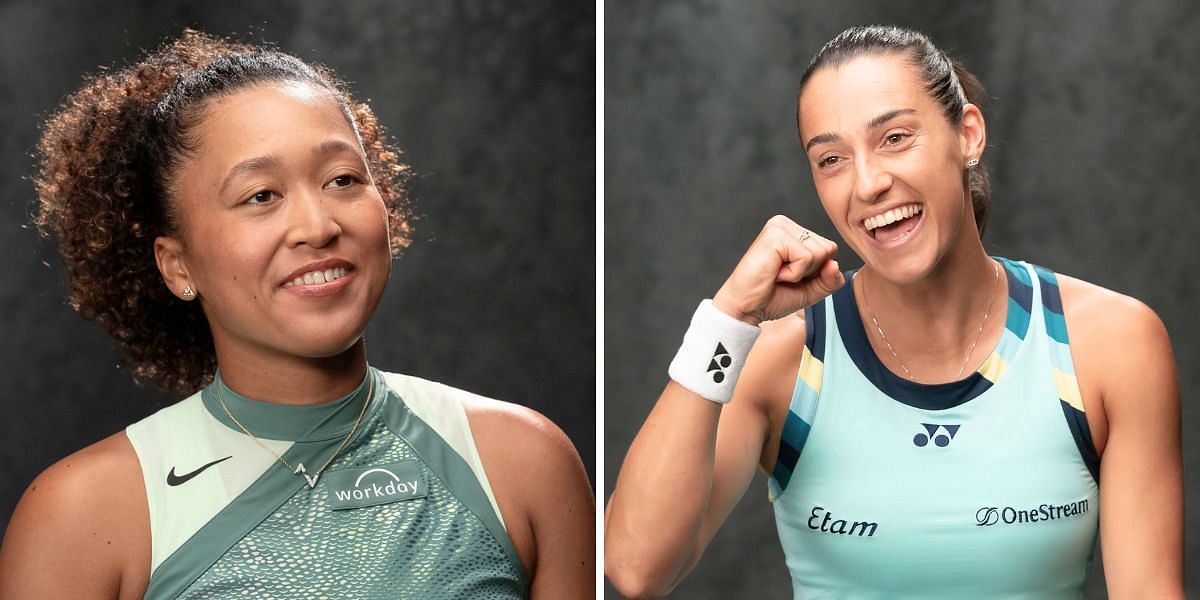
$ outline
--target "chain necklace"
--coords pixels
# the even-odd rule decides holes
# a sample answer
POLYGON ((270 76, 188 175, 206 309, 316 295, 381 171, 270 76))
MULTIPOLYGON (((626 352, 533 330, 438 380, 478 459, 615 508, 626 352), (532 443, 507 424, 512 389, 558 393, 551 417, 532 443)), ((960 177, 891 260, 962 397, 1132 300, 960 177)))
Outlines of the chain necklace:
MULTIPOLYGON (((981 336, 990 314, 998 287, 999 271, 997 263, 993 261, 994 275, 994 283, 992 292, 989 298, 989 303, 975 337, 957 374, 955 379, 961 379, 962 375, 981 336)), ((904 372, 907 378, 914 382, 918 381, 904 364, 893 347, 888 340, 882 328, 878 322, 867 298, 866 280, 864 276, 862 289, 864 302, 872 321, 882 340, 904 372)))
POLYGON ((294 469, 282 456, 266 445, 249 431, 231 412, 223 400, 220 390, 221 385, 219 381, 214 387, 218 400, 228 417, 249 437, 258 445, 271 454, 293 473, 300 475, 304 478, 310 489, 314 488, 319 478, 323 472, 341 452, 353 437, 359 426, 367 408, 370 404, 373 396, 374 379, 368 371, 369 388, 367 397, 351 431, 325 463, 313 475, 309 476, 302 462, 298 463, 294 469))

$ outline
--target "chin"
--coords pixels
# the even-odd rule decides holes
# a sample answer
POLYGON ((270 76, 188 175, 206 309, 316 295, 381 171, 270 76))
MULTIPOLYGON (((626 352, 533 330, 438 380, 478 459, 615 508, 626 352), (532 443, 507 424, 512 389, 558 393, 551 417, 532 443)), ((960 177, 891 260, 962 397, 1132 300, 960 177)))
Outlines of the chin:
POLYGON ((298 344, 293 344, 289 347, 283 348, 286 353, 310 359, 321 359, 334 358, 354 349, 362 340, 363 336, 361 332, 349 338, 339 337, 328 338, 323 336, 316 336, 303 340, 298 344))
POLYGON ((353 348, 362 340, 368 320, 359 316, 352 318, 348 315, 340 315, 344 318, 338 318, 337 313, 323 315, 318 318, 304 318, 292 320, 286 327, 273 336, 279 350, 287 354, 308 358, 330 358, 335 357, 353 348))
POLYGON ((870 261, 863 259, 865 263, 880 277, 896 285, 906 285, 918 282, 925 278, 933 271, 936 261, 933 257, 929 257, 925 252, 918 251, 901 254, 886 254, 882 256, 875 255, 870 261))

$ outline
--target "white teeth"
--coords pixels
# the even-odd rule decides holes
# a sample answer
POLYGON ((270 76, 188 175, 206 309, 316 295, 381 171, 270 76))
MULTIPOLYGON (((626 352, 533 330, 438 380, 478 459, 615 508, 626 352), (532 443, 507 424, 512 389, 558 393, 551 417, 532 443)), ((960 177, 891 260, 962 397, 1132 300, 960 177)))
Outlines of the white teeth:
POLYGON ((340 267, 323 270, 318 270, 309 272, 285 284, 285 287, 290 287, 304 285, 313 285, 331 282, 345 276, 348 272, 347 268, 340 267))
POLYGON ((895 222, 905 218, 911 217, 921 212, 921 206, 918 204, 910 204, 898 208, 892 209, 882 214, 867 218, 863 222, 864 227, 869 231, 895 222))

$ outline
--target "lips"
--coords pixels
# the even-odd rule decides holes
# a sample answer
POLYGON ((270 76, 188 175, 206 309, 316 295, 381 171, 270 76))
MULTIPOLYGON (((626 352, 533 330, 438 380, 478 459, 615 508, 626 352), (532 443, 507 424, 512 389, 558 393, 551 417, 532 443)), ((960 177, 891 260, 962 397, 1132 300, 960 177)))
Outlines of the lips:
POLYGON ((912 203, 894 207, 866 218, 860 222, 870 237, 879 243, 888 244, 902 240, 915 230, 922 220, 923 206, 916 203, 912 203))
POLYGON ((922 206, 916 203, 912 203, 893 208, 871 217, 866 218, 862 222, 863 226, 869 231, 891 224, 904 219, 910 218, 922 212, 922 206))
POLYGON ((299 277, 283 285, 286 287, 291 287, 305 285, 311 285, 332 282, 348 275, 348 270, 343 267, 336 267, 331 269, 308 271, 303 276, 299 277))
POLYGON ((330 258, 308 263, 289 274, 280 285, 285 288, 291 288, 322 285, 332 283, 345 277, 354 271, 353 265, 347 261, 337 258, 330 258))

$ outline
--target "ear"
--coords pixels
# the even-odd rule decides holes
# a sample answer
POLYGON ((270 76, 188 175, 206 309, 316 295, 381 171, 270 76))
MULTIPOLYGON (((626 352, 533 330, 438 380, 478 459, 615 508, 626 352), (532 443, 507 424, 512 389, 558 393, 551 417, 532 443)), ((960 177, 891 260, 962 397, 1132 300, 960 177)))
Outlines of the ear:
POLYGON ((156 263, 165 283, 172 293, 182 300, 189 301, 196 298, 195 285, 188 272, 183 243, 174 237, 160 236, 155 239, 154 248, 156 263), (189 297, 184 294, 184 290, 190 287, 194 291, 193 295, 189 297))
POLYGON ((968 159, 980 159, 986 147, 986 128, 982 113, 976 105, 968 103, 963 106, 962 120, 960 128, 960 144, 965 163, 968 159))

